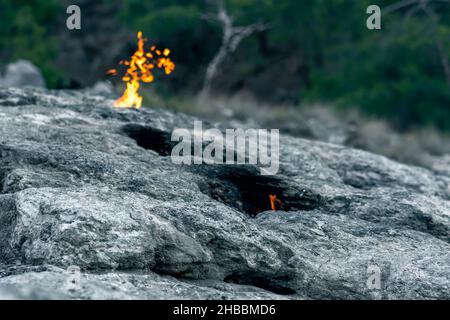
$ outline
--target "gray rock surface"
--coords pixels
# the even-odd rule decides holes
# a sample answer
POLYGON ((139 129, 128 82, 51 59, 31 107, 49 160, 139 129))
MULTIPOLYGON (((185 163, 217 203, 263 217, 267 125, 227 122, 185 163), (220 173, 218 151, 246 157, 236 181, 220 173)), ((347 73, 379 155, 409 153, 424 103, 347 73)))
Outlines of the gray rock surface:
POLYGON ((0 87, 30 87, 45 88, 46 86, 45 81, 39 69, 33 64, 29 61, 25 60, 18 60, 17 62, 11 63, 6 66, 5 71, 3 77, 0 77, 0 87))
POLYGON ((281 136, 280 173, 275 177, 260 176, 257 168, 246 166, 180 166, 172 163, 170 157, 172 128, 193 128, 193 118, 156 109, 118 110, 111 107, 112 100, 75 91, 54 92, 35 89, 0 89, 0 176, 2 183, 0 198, 0 298, 159 299, 173 298, 190 299, 220 298, 229 299, 450 299, 450 178, 421 168, 403 165, 370 153, 335 145, 281 136), (63 285, 68 279, 67 268, 74 265, 82 269, 80 289, 70 290, 63 285), (267 211, 270 192, 276 194, 283 201, 283 211, 267 211), (380 269, 380 289, 367 285, 374 269, 380 269))
POLYGON ((142 272, 133 271, 129 272, 108 272, 97 274, 84 272, 75 284, 70 283, 72 276, 64 269, 48 266, 44 266, 35 271, 31 268, 9 268, 10 275, 0 279, 0 298, 5 299, 31 299, 35 300, 54 299, 120 299, 124 300, 135 299, 166 299, 170 300, 179 299, 263 299, 284 300, 283 296, 277 295, 255 287, 239 285, 210 280, 196 281, 188 280, 182 281, 170 276, 162 276, 150 271, 142 272))

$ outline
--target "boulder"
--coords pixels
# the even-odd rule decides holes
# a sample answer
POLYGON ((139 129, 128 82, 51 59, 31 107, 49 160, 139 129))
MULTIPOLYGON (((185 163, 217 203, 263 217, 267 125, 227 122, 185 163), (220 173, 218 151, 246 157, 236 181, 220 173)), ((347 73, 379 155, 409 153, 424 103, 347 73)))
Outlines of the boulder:
MULTIPOLYGON (((0 89, 0 176, 2 183, 0 198, 0 296, 9 298, 156 299, 197 299, 211 298, 240 299, 448 299, 450 290, 450 178, 421 168, 404 165, 370 153, 341 146, 285 136, 280 137, 280 172, 275 176, 261 176, 254 166, 194 165, 178 165, 171 162, 171 133, 174 128, 192 129, 194 118, 160 109, 122 110, 111 107, 113 100, 76 91, 48 91, 37 89, 0 89), (61 284, 68 280, 66 269, 76 265, 81 270, 82 288, 67 291, 61 284), (280 211, 270 211, 269 194, 276 194, 283 204, 280 211)), ((205 124, 204 127, 224 129, 220 124, 205 124)))
POLYGON ((30 87, 45 88, 46 86, 45 81, 39 69, 33 64, 29 61, 25 60, 19 60, 6 66, 4 76, 0 80, 0 87, 30 87))

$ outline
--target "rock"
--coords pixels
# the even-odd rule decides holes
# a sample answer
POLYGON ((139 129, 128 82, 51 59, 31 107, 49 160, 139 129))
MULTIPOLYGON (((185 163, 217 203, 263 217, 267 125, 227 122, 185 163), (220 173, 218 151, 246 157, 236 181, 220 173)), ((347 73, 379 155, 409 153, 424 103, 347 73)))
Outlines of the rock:
POLYGON ((450 154, 449 154, 438 157, 428 157, 429 162, 430 164, 430 168, 434 171, 440 174, 450 176, 450 154))
POLYGON ((86 89, 86 93, 92 95, 98 95, 103 96, 107 98, 111 98, 114 93, 114 89, 112 84, 108 81, 98 81, 91 87, 86 89))
POLYGON ((39 69, 33 64, 29 61, 25 60, 19 60, 15 62, 7 65, 4 75, 2 79, 0 79, 0 87, 23 87, 27 86, 32 87, 45 88, 46 86, 45 81, 39 69))
POLYGON ((192 128, 194 118, 157 109, 118 110, 111 107, 112 100, 75 91, 49 91, 34 89, 0 89, 0 176, 3 182, 0 197, 0 283, 0 296, 16 298, 143 299, 266 298, 307 299, 448 299, 450 290, 450 178, 421 168, 403 165, 379 156, 355 149, 285 136, 281 137, 280 173, 276 176, 260 176, 258 168, 250 166, 174 165, 169 156, 173 144, 169 139, 173 128, 192 128), (64 269, 74 265, 80 268, 86 285, 75 293, 62 289, 67 277, 64 269), (283 203, 282 211, 270 211, 268 194, 276 194, 283 203), (371 276, 380 272, 379 287, 371 285, 371 276))
POLYGON ((102 300, 109 299, 150 299, 154 300, 161 299, 184 299, 188 300, 203 299, 284 299, 284 297, 253 287, 224 283, 217 281, 181 281, 169 276, 161 276, 151 272, 139 273, 111 272, 100 274, 85 273, 81 274, 75 285, 70 281, 74 280, 66 270, 54 267, 46 267, 38 272, 21 270, 19 274, 14 274, 0 279, 0 299, 31 299, 36 300, 59 299, 97 299, 102 300))

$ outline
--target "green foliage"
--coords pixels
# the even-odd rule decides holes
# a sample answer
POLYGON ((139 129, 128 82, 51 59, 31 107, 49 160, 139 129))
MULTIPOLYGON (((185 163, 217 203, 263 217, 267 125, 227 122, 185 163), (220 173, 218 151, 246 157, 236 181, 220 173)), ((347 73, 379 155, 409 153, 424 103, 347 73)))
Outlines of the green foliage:
POLYGON ((54 0, 38 0, 32 1, 10 0, 2 0, 0 7, 0 21, 2 21, 2 26, 0 29, 0 51, 3 57, 7 61, 13 61, 19 59, 26 59, 31 61, 41 69, 48 85, 52 87, 56 85, 62 73, 54 67, 52 62, 56 55, 57 51, 57 43, 55 37, 51 36, 51 29, 55 22, 59 5, 58 1, 54 0))
POLYGON ((302 91, 309 100, 323 99, 337 101, 344 106, 356 106, 366 113, 386 117, 399 127, 405 129, 412 125, 434 125, 442 129, 450 130, 450 86, 447 82, 436 42, 439 41, 445 45, 446 55, 450 57, 448 44, 450 25, 440 24, 439 34, 433 33, 431 21, 422 14, 408 20, 395 16, 385 20, 383 30, 375 32, 366 29, 365 33, 356 37, 356 42, 346 42, 323 51, 325 63, 323 67, 314 69, 311 78, 312 85, 302 91))
MULTIPOLYGON (((270 94, 272 88, 281 83, 291 88, 298 88, 298 101, 326 101, 348 107, 356 107, 369 114, 388 118, 401 128, 417 125, 432 125, 450 131, 450 90, 442 64, 442 54, 450 59, 450 5, 442 1, 431 1, 431 6, 440 18, 437 32, 424 11, 412 12, 410 6, 389 15, 383 15, 383 30, 371 31, 366 28, 366 8, 374 2, 372 0, 225 0, 225 4, 237 25, 245 25, 261 21, 269 23, 269 30, 244 40, 224 71, 219 84, 232 91, 241 89, 263 74, 266 83, 253 92, 258 96, 262 93, 270 94), (290 70, 292 60, 300 65, 290 70), (441 42, 442 52, 438 51, 437 42, 441 42)), ((176 72, 170 77, 171 87, 157 88, 159 94, 198 92, 207 65, 219 48, 222 36, 219 24, 203 19, 205 13, 214 13, 213 1, 197 0, 116 0, 104 4, 121 2, 122 8, 119 17, 109 17, 120 20, 132 32, 141 30, 150 42, 172 50, 172 56, 177 65, 176 72)), ((56 20, 65 18, 64 2, 53 0, 1 0, 0 5, 0 58, 5 61, 21 58, 29 59, 41 68, 50 86, 55 86, 63 71, 53 68, 53 62, 58 50, 56 20)), ((377 4, 382 8, 392 4, 393 0, 378 0, 377 4)))

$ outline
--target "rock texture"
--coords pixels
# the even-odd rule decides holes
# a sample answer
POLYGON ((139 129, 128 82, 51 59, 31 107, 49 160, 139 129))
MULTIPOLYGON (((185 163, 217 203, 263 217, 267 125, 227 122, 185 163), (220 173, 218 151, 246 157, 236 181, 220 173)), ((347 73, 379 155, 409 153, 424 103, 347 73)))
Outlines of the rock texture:
POLYGON ((4 76, 0 78, 0 87, 23 87, 25 86, 41 88, 45 88, 46 84, 41 72, 36 66, 29 61, 25 60, 19 60, 6 66, 4 76))
POLYGON ((0 198, 0 298, 161 299, 172 298, 191 299, 450 299, 450 178, 420 168, 403 165, 370 153, 329 144, 282 136, 279 176, 260 176, 257 168, 246 166, 180 166, 172 163, 169 155, 172 147, 170 136, 173 128, 193 128, 193 118, 156 109, 118 110, 111 108, 112 100, 79 92, 53 92, 34 89, 0 89, 0 176, 2 183, 0 198), (81 267, 80 286, 74 289, 64 285, 70 278, 66 269, 70 266, 81 267), (283 211, 268 211, 268 196, 271 192, 283 201, 283 211), (374 269, 380 271, 380 289, 367 284, 374 269))

